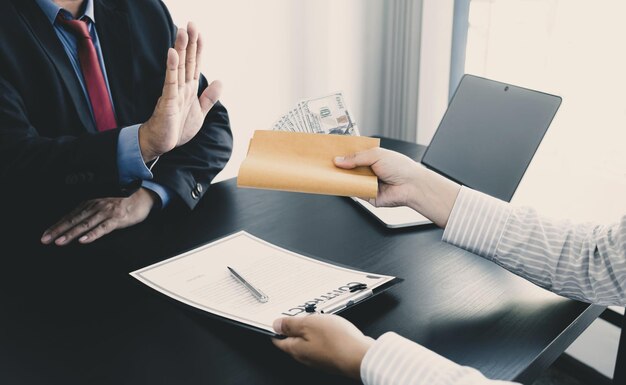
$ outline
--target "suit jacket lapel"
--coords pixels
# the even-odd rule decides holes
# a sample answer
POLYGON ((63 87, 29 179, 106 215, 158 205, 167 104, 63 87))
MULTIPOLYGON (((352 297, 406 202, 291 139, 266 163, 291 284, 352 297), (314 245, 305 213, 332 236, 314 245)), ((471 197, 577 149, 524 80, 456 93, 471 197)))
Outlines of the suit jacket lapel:
POLYGON ((89 106, 75 73, 64 49, 61 43, 58 39, 53 27, 38 6, 34 1, 27 1, 19 0, 14 2, 16 8, 27 26, 39 42, 43 50, 48 56, 56 68, 66 87, 75 106, 78 115, 85 128, 90 132, 98 132, 91 117, 89 106))
POLYGON ((100 0, 94 0, 94 11, 98 35, 107 72, 109 85, 114 103, 118 126, 126 126, 140 122, 131 121, 134 114, 134 85, 132 51, 132 40, 130 34, 130 28, 128 16, 124 11, 113 7, 110 3, 100 0))

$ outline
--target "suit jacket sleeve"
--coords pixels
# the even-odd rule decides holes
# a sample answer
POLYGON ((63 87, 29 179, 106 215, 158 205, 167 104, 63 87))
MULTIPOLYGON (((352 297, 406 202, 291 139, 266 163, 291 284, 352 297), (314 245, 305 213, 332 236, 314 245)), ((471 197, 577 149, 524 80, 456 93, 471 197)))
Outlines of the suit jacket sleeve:
MULTIPOLYGON (((173 150, 162 156, 153 169, 154 176, 153 181, 167 187, 176 193, 174 199, 184 203, 188 208, 193 209, 208 188, 213 178, 224 168, 230 157, 232 150, 233 140, 227 110, 219 101, 208 113, 202 127, 196 136, 186 144, 173 150)), ((167 18, 171 32, 173 47, 177 29, 165 5, 160 3, 167 18)), ((198 95, 200 95, 208 85, 206 78, 201 76, 198 95)))
POLYGON ((12 182, 3 185, 17 193, 44 188, 47 196, 62 194, 63 198, 81 200, 103 196, 125 196, 136 190, 140 184, 140 180, 125 186, 119 185, 116 157, 111 155, 116 153, 119 129, 93 134, 88 133, 78 136, 45 137, 40 135, 40 127, 35 127, 30 123, 26 109, 20 95, 8 81, 0 77, 0 175, 2 180, 12 182))
POLYGON ((196 136, 186 144, 162 156, 153 169, 154 181, 171 189, 182 202, 192 210, 207 189, 215 176, 224 168, 230 157, 233 143, 227 111, 219 101, 209 112, 202 127, 196 136))

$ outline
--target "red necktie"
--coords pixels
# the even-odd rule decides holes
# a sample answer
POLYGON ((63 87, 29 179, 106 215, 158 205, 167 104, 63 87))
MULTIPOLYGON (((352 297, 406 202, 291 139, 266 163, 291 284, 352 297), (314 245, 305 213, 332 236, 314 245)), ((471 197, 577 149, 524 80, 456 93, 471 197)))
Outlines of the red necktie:
POLYGON ((91 104, 96 125, 98 131, 105 131, 117 127, 116 121, 108 91, 95 47, 91 38, 86 21, 82 20, 68 20, 58 14, 57 21, 75 35, 77 39, 79 60, 87 91, 91 104))

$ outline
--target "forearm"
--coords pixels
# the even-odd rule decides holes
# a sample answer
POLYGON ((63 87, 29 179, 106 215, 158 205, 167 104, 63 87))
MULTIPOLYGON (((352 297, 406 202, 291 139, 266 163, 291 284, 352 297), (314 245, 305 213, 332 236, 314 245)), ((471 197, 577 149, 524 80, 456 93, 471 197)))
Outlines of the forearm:
POLYGON ((401 385, 408 384, 415 385, 419 384, 438 385, 460 385, 464 384, 483 385, 512 384, 508 382, 490 380, 483 376, 478 370, 468 367, 461 366, 419 345, 396 334, 391 332, 383 335, 370 347, 361 364, 361 377, 365 385, 381 385, 394 384, 401 385))
POLYGON ((440 227, 445 227, 461 187, 456 183, 416 163, 415 168, 415 179, 413 185, 413 191, 410 195, 408 201, 408 205, 412 208, 428 218, 440 227))
POLYGON ((33 128, 26 127, 21 131, 8 134, 0 133, 0 173, 4 179, 12 181, 11 185, 22 190, 31 190, 30 183, 32 188, 39 189, 44 185, 48 195, 52 195, 56 192, 62 193, 65 198, 83 200, 101 196, 127 196, 139 187, 139 183, 120 184, 115 155, 116 151, 118 130, 112 130, 96 134, 85 134, 79 137, 66 136, 55 138, 40 137, 33 128))
POLYGON ((128 195, 138 188, 139 184, 125 186, 119 185, 118 170, 115 156, 118 140, 119 130, 111 130, 104 132, 74 136, 63 136, 53 137, 43 134, 57 131, 56 123, 50 121, 51 127, 45 127, 46 121, 39 121, 37 128, 32 124, 20 95, 10 83, 0 78, 0 177, 9 182, 5 191, 14 186, 17 194, 33 191, 41 192, 41 187, 45 188, 47 197, 59 193, 66 199, 78 199, 82 200, 100 196, 128 195))
POLYGON ((165 187, 176 195, 188 208, 194 208, 202 196, 207 190, 213 178, 224 168, 230 157, 233 143, 228 116, 226 109, 218 102, 211 110, 207 116, 203 126, 196 136, 188 143, 162 156, 153 170, 154 176, 153 181, 165 187))
POLYGON ((525 207, 517 207, 468 189, 463 189, 456 202, 444 234, 444 240, 490 259, 511 271, 542 287, 569 298, 605 305, 624 305, 626 301, 626 290, 622 287, 626 279, 626 216, 619 223, 609 226, 599 226, 591 224, 574 224, 568 221, 556 221, 539 216, 535 210, 525 207))

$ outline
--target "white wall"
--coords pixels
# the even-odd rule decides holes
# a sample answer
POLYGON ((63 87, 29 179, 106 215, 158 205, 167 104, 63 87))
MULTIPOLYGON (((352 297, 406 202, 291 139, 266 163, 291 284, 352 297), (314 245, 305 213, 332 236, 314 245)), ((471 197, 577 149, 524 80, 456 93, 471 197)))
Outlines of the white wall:
POLYGON ((364 134, 372 134, 378 131, 380 116, 378 108, 381 70, 379 57, 382 41, 384 2, 375 0, 317 0, 313 1, 275 0, 239 0, 217 1, 165 0, 177 26, 184 26, 190 20, 197 24, 206 44, 202 71, 208 79, 220 79, 224 85, 222 101, 229 111, 235 142, 234 152, 230 162, 216 180, 221 180, 235 176, 247 150, 249 140, 254 130, 270 129, 275 120, 294 106, 300 99, 314 97, 342 90, 348 106, 364 134))
POLYGON ((449 94, 450 66, 452 43, 454 0, 424 0, 423 5, 422 36, 421 40, 420 55, 417 130, 417 143, 424 145, 429 144, 448 106, 449 94))

